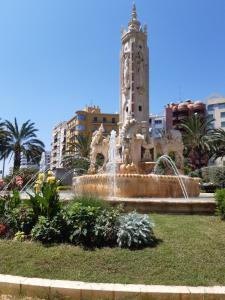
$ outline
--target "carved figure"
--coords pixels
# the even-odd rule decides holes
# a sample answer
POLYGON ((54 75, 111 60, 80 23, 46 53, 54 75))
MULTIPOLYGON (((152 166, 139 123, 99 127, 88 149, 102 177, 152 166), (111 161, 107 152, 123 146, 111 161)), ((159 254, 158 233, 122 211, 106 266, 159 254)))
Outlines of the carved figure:
POLYGON ((129 69, 129 54, 125 52, 124 55, 124 64, 123 77, 123 81, 125 89, 129 89, 130 87, 129 69))
POLYGON ((90 146, 91 150, 90 155, 90 159, 91 163, 88 172, 89 174, 93 174, 96 173, 96 166, 95 168, 96 163, 96 159, 98 154, 102 154, 104 156, 104 160, 103 165, 101 169, 103 170, 105 167, 108 160, 109 139, 109 137, 105 138, 104 138, 103 134, 104 130, 102 123, 98 130, 94 133, 93 134, 92 141, 90 146))
POLYGON ((136 57, 137 71, 137 87, 141 88, 142 87, 144 86, 144 62, 143 55, 141 50, 139 50, 136 57))

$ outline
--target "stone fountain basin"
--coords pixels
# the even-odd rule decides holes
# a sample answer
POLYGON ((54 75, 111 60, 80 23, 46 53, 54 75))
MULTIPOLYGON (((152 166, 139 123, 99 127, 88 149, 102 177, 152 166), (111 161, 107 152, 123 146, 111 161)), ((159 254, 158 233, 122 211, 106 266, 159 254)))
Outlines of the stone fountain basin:
MULTIPOLYGON (((150 174, 146 175, 136 174, 117 174, 114 176, 107 174, 97 174, 95 175, 86 175, 78 177, 73 177, 73 187, 76 194, 80 195, 85 194, 89 194, 101 196, 130 197, 150 197, 171 198, 183 197, 183 193, 179 183, 178 177, 170 175, 160 175, 150 174)), ((186 176, 180 176, 183 180, 185 186, 189 197, 198 197, 200 193, 200 184, 199 186, 200 178, 193 178, 186 176)))

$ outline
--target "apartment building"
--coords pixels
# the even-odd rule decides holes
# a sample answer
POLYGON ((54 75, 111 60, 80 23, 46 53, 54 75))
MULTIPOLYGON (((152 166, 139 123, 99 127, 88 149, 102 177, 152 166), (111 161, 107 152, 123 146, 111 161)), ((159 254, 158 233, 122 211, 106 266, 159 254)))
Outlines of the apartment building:
POLYGON ((151 133, 153 137, 159 137, 161 135, 162 131, 164 131, 166 127, 166 119, 164 115, 162 115, 150 114, 149 119, 149 124, 151 133))
POLYGON ((53 128, 52 134, 51 153, 51 159, 50 166, 51 170, 55 170, 57 168, 62 168, 63 166, 63 158, 65 154, 66 148, 66 136, 67 122, 61 122, 53 128))
MULTIPOLYGON (((206 102, 207 108, 207 113, 210 118, 214 119, 213 126, 216 130, 216 128, 221 128, 225 130, 225 97, 221 96, 217 95, 219 96, 214 96, 207 98, 206 102)), ((212 160, 208 163, 211 165, 221 166, 225 166, 225 158, 222 159, 220 158, 216 160, 212 160)))
POLYGON ((221 128, 225 129, 225 97, 219 96, 215 96, 208 98, 206 102, 207 104, 207 110, 208 116, 215 120, 213 124, 214 128, 221 128))
POLYGON ((69 151, 70 145, 71 143, 75 143, 76 136, 81 135, 92 135, 94 131, 98 130, 101 124, 103 124, 104 129, 107 136, 112 130, 116 130, 118 133, 118 127, 117 123, 119 122, 119 115, 117 114, 102 113, 98 106, 87 106, 82 110, 76 111, 75 115, 67 122, 66 146, 66 150, 69 151))
POLYGON ((203 118, 206 117, 207 112, 206 111, 206 106, 204 102, 200 101, 185 100, 185 101, 179 103, 175 103, 173 102, 167 105, 165 109, 166 121, 166 129, 180 129, 180 126, 181 122, 190 118, 195 114, 199 114, 198 115, 203 118))

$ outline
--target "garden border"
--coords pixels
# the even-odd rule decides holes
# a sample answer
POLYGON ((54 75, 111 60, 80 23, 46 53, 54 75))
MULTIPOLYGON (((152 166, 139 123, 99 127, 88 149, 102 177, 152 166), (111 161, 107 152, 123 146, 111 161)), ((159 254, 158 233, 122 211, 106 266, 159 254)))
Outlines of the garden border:
POLYGON ((0 275, 0 295, 2 294, 16 296, 27 296, 51 299, 55 299, 55 297, 59 297, 59 299, 70 299, 79 300, 83 299, 90 300, 104 300, 135 299, 139 300, 150 299, 161 300, 170 299, 179 300, 183 299, 187 300, 192 299, 210 300, 225 299, 225 286, 201 287, 177 286, 147 285, 100 283, 91 283, 75 281, 56 280, 37 278, 31 278, 8 275, 0 275))

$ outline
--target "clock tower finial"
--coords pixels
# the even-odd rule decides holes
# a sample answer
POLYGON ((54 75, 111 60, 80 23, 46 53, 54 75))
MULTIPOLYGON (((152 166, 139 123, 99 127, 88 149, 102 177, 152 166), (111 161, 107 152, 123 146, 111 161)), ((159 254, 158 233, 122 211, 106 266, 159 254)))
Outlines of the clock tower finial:
POLYGON ((131 21, 129 22, 128 29, 130 31, 139 31, 140 29, 140 23, 137 18, 136 6, 134 2, 133 4, 132 10, 131 21))
POLYGON ((132 20, 136 20, 137 18, 136 7, 135 2, 133 2, 132 13, 132 20))

